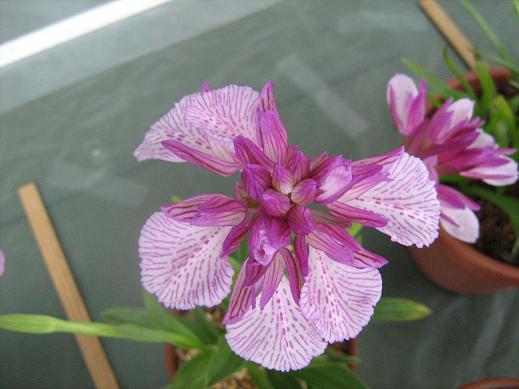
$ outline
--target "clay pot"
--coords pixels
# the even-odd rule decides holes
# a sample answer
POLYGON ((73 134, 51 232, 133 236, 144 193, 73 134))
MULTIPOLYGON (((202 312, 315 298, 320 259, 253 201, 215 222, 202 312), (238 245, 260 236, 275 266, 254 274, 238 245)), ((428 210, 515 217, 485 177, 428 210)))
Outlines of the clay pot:
MULTIPOLYGON (((509 287, 519 287, 519 267, 506 264, 483 254, 476 250, 471 246, 454 238, 441 229, 439 237, 431 246, 420 249, 413 247, 409 248, 410 253, 420 269, 433 281, 444 288, 462 294, 478 294, 491 293, 509 287)), ((499 89, 506 88, 512 75, 506 68, 493 68, 490 72, 499 89)), ((475 72, 469 72, 464 76, 476 91, 480 90, 479 81, 475 72)), ((449 85, 456 89, 462 89, 461 84, 456 80, 450 80, 449 85)))
POLYGON ((458 389, 519 389, 519 379, 511 378, 493 378, 491 379, 487 379, 468 384, 462 386, 458 389))
MULTIPOLYGON (((168 376, 171 381, 175 377, 177 370, 179 366, 179 361, 178 361, 174 351, 174 347, 170 344, 165 344, 165 362, 168 376)), ((357 352, 358 346, 356 340, 351 340, 340 344, 344 346, 343 350, 350 356, 357 356, 357 352)), ((351 371, 355 372, 357 368, 356 364, 351 364, 348 366, 351 371)))

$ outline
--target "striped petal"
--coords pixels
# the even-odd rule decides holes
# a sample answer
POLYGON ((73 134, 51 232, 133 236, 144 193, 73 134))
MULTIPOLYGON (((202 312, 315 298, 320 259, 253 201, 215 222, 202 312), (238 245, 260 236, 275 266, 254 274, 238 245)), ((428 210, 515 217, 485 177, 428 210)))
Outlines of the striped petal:
POLYGON ((165 115, 150 128, 140 146, 135 150, 134 155, 139 161, 151 159, 157 159, 175 162, 181 162, 185 161, 223 175, 231 175, 240 168, 241 164, 236 160, 234 152, 233 138, 238 135, 243 135, 257 142, 258 121, 257 116, 257 109, 259 102, 259 93, 251 88, 246 86, 229 85, 225 87, 212 90, 205 88, 200 92, 192 94, 183 98, 165 115))
POLYGON ((289 283, 286 277, 283 277, 277 289, 262 311, 257 303, 254 309, 248 311, 239 322, 227 326, 226 338, 231 349, 237 354, 243 358, 260 364, 266 368, 284 371, 300 369, 308 365, 313 357, 317 356, 324 352, 326 345, 315 325, 304 317, 299 307, 294 301, 291 295, 289 283))
POLYGON ((437 237, 440 212, 440 205, 438 200, 434 182, 429 179, 429 174, 426 167, 419 159, 404 153, 388 168, 390 182, 381 182, 359 197, 350 200, 344 203, 351 206, 371 211, 383 216, 388 221, 387 225, 376 229, 389 235, 393 241, 406 245, 414 244, 419 247, 431 244, 437 237))
POLYGON ((221 248, 224 240, 231 228, 227 227, 198 227, 171 219, 159 211, 150 217, 142 228, 139 240, 139 250, 141 273, 141 281, 147 291, 157 296, 160 302, 169 308, 186 310, 199 306, 213 306, 219 304, 230 291, 230 287, 232 282, 233 270, 226 256, 220 257, 221 248))
POLYGON ((324 252, 310 248, 309 259, 309 273, 305 280, 301 293, 300 305, 303 312, 316 326, 322 335, 324 340, 328 342, 340 341, 356 337, 362 329, 369 321, 374 311, 374 307, 380 298, 382 286, 381 276, 376 269, 358 269, 335 261, 328 257, 324 252))

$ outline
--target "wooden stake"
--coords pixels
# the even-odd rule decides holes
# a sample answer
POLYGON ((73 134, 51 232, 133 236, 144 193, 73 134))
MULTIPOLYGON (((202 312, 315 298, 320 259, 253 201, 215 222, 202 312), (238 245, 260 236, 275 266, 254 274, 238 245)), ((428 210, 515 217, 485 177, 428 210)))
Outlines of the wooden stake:
MULTIPOLYGON (((90 318, 73 277, 42 199, 36 186, 33 182, 18 188, 18 194, 23 206, 50 276, 69 320, 89 322, 90 318)), ((76 339, 96 388, 101 389, 115 389, 119 387, 106 355, 98 338, 94 336, 82 335, 76 335, 76 339)))
POLYGON ((475 69, 475 57, 473 51, 473 46, 470 42, 437 2, 434 0, 421 0, 420 4, 423 10, 439 30, 449 42, 458 54, 471 69, 475 69))

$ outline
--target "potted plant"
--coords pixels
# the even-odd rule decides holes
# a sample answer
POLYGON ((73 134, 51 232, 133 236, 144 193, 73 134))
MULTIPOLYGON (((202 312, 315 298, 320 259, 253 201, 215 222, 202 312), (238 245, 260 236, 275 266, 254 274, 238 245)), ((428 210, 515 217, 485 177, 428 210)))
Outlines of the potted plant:
MULTIPOLYGON (((411 70, 425 79, 430 88, 429 103, 426 109, 424 81, 420 90, 413 89, 407 80, 398 87, 396 82, 389 86, 390 93, 409 94, 411 100, 416 101, 414 108, 406 104, 407 110, 396 112, 394 97, 391 103, 396 125, 404 135, 408 151, 425 159, 432 175, 436 175, 442 209, 440 238, 428 248, 410 248, 410 252, 421 270, 432 280, 448 290, 465 294, 489 293, 508 287, 519 287, 519 187, 517 183, 517 168, 519 140, 519 67, 513 63, 513 58, 471 3, 463 1, 464 5, 496 47, 498 56, 477 52, 477 65, 474 71, 463 73, 444 50, 444 60, 456 78, 445 84, 411 61, 403 60, 411 70), (487 58, 503 67, 488 70, 483 58, 487 58), (405 118, 408 122, 401 122, 405 112, 414 114, 405 118), (474 216, 475 210, 479 220, 474 216)), ((515 11, 519 18, 519 1, 514 1, 515 11)))
POLYGON ((429 313, 426 307, 406 300, 381 298, 382 280, 378 269, 388 263, 386 259, 365 249, 356 237, 362 225, 377 228, 401 244, 422 246, 431 244, 437 237, 440 212, 435 186, 423 162, 400 148, 377 156, 356 161, 323 153, 313 157, 304 154, 297 145, 289 145, 287 133, 277 109, 271 80, 259 92, 248 86, 231 85, 213 90, 206 82, 201 90, 183 98, 148 131, 134 154, 138 160, 157 159, 173 162, 187 162, 225 177, 239 172, 233 197, 217 194, 204 194, 167 204, 150 216, 141 230, 138 245, 142 283, 146 291, 146 309, 116 308, 104 314, 109 323, 77 323, 39 315, 0 315, 0 328, 29 333, 68 332, 167 343, 184 350, 182 361, 172 384, 173 388, 205 388, 236 374, 262 388, 282 387, 361 388, 366 387, 347 367, 356 360, 330 345, 354 339, 371 320, 420 318, 429 313), (170 310, 189 311, 183 315, 171 315, 170 310))

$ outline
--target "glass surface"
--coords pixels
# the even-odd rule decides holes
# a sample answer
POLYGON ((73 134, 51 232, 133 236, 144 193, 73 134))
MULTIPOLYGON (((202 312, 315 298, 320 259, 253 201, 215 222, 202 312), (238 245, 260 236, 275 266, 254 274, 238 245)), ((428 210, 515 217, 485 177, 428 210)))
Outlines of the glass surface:
MULTIPOLYGON (((399 135, 394 131, 385 99, 386 83, 395 72, 406 72, 400 57, 407 56, 441 77, 449 76, 440 54, 446 43, 413 1, 174 1, 0 69, 0 245, 7 254, 6 274, 0 281, 0 314, 20 312, 64 316, 16 194, 17 187, 31 180, 38 184, 92 318, 98 320, 102 311, 112 306, 142 306, 136 249, 139 230, 146 219, 174 194, 183 197, 206 192, 229 193, 233 182, 191 166, 154 161, 140 164, 131 156, 149 126, 170 108, 173 102, 198 89, 204 79, 214 86, 236 83, 260 88, 267 79, 275 80, 279 109, 293 143, 299 143, 309 155, 325 150, 356 159, 389 150, 399 144, 399 135)), ((519 291, 515 288, 488 296, 468 297, 453 295, 433 286, 417 269, 406 250, 379 233, 365 233, 366 247, 390 259, 391 263, 382 270, 385 296, 414 298, 431 306, 434 315, 421 322, 370 325, 360 336, 360 376, 375 388, 453 388, 486 376, 519 376, 519 291)), ((72 335, 32 336, 1 331, 0 336, 0 388, 93 387, 72 335)), ((102 340, 122 388, 159 388, 167 383, 162 346, 114 340, 102 340)), ((44 10, 47 15, 71 16, 63 10, 65 1, 0 2, 2 42, 43 25, 34 22, 44 10), (5 23, 6 14, 16 22, 5 23)), ((479 1, 473 1, 518 58, 519 36, 510 1, 479 1)), ((440 2, 477 46, 489 48, 480 31, 457 2, 440 2)), ((95 1, 73 2, 78 10, 95 1)))

